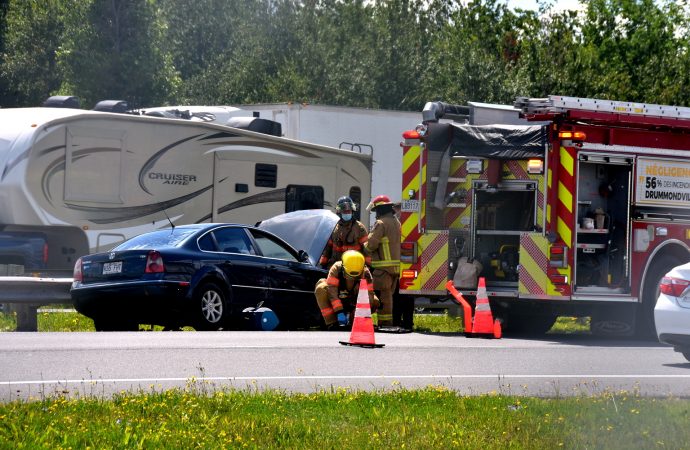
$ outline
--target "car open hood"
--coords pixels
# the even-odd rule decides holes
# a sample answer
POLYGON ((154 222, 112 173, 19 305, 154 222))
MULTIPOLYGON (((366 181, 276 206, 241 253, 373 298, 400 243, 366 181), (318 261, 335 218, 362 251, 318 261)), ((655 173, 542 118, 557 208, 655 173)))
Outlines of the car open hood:
POLYGON ((304 250, 308 253, 310 262, 316 265, 339 218, 335 213, 324 209, 314 209, 296 211, 279 215, 261 222, 258 227, 268 231, 280 237, 298 250, 304 250))

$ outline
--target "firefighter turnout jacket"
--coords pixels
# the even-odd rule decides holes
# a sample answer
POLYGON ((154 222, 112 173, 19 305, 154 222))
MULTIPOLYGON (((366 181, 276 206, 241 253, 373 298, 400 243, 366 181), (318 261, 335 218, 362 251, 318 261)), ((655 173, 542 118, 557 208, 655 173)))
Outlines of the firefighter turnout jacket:
POLYGON ((368 236, 366 228, 360 221, 355 220, 347 221, 340 220, 336 225, 326 246, 319 261, 320 265, 327 268, 332 266, 336 261, 340 261, 343 253, 348 250, 354 250, 362 253, 365 257, 366 264, 370 265, 371 259, 367 254, 364 245, 368 241, 368 236))
POLYGON ((370 255, 372 270, 380 269, 392 274, 399 275, 400 266, 401 224, 392 212, 377 219, 368 237, 368 240, 364 247, 370 255))

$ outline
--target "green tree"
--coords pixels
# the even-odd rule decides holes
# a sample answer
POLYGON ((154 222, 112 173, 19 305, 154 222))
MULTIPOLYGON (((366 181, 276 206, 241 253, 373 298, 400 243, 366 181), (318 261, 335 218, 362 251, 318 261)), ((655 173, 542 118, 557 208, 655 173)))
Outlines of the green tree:
POLYGON ((162 104, 175 98, 179 78, 174 70, 171 56, 165 53, 161 44, 164 26, 154 2, 147 0, 91 0, 87 2, 76 2, 84 7, 71 9, 66 21, 64 38, 58 56, 59 67, 63 76, 60 92, 78 95, 87 107, 105 99, 125 99, 134 107, 162 104))
POLYGON ((13 0, 2 4, 0 15, 5 11, 4 19, 3 40, 0 46, 0 96, 0 105, 5 107, 12 106, 38 106, 60 86, 60 76, 57 69, 56 52, 59 47, 64 32, 63 21, 66 9, 65 1, 59 0, 36 0, 30 1, 13 0))
POLYGON ((491 0, 469 2, 467 5, 453 2, 448 8, 450 12, 449 19, 434 36, 427 63, 427 71, 422 75, 423 89, 429 100, 440 99, 455 103, 465 103, 469 101, 504 103, 511 102, 518 93, 520 84, 515 82, 515 77, 520 74, 514 68, 518 55, 516 28, 519 24, 518 17, 504 4, 491 0))

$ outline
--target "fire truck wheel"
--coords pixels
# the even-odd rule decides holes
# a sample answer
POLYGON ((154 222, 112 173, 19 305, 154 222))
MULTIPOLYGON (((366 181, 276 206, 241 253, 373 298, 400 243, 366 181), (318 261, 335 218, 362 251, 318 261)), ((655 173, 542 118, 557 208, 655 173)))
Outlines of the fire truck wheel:
POLYGON ((654 309, 659 293, 659 284, 662 277, 674 267, 684 262, 671 254, 659 259, 653 263, 644 281, 644 289, 642 293, 642 302, 638 311, 636 322, 636 336, 645 339, 656 339, 656 330, 654 320, 654 309))
POLYGON ((506 327, 504 332, 507 334, 527 336, 539 336, 543 335, 551 329, 557 318, 557 316, 553 314, 531 315, 515 313, 510 313, 506 315, 505 323, 506 327))

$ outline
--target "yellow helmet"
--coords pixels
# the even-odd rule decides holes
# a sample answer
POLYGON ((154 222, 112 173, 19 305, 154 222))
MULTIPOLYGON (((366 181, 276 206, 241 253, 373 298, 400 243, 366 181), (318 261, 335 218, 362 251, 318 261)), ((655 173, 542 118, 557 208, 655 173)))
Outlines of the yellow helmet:
POLYGON ((354 250, 349 250, 344 252, 341 259, 342 259, 343 266, 346 276, 353 278, 360 277, 363 272, 365 264, 365 259, 363 255, 359 252, 354 250))

